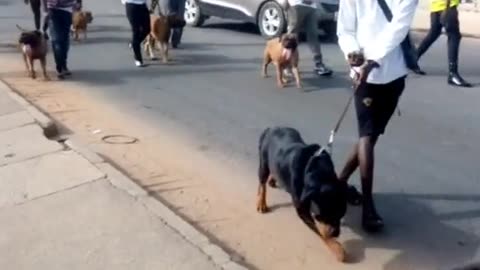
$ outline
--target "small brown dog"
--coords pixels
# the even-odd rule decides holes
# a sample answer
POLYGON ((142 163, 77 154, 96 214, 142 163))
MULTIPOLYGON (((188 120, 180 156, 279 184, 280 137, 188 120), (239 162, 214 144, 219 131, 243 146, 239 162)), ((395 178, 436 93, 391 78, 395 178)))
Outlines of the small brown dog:
POLYGON ((147 37, 144 42, 144 48, 145 52, 148 52, 151 59, 155 59, 153 51, 157 43, 160 47, 163 62, 166 63, 169 61, 168 57, 169 45, 169 41, 171 34, 172 28, 181 28, 185 27, 186 23, 183 17, 175 15, 164 16, 150 15, 151 27, 151 32, 147 37))
POLYGON ((78 41, 80 32, 84 32, 84 41, 87 37, 87 30, 88 24, 92 23, 93 21, 93 16, 91 12, 89 11, 75 11, 72 16, 72 37, 73 35, 75 41, 78 41))
POLYGON ((291 69, 295 78, 297 87, 302 88, 300 75, 298 70, 299 58, 299 54, 297 49, 298 43, 296 36, 293 34, 284 34, 283 36, 269 40, 266 45, 264 53, 264 58, 262 68, 262 75, 265 79, 267 76, 267 68, 269 64, 273 62, 276 68, 277 82, 278 87, 283 88, 286 83, 289 81, 285 78, 283 73, 285 69, 291 69))
POLYGON ((48 75, 46 71, 46 59, 48 51, 48 47, 47 40, 43 34, 39 31, 28 31, 23 29, 17 25, 17 27, 21 32, 18 42, 21 50, 28 74, 32 79, 36 79, 36 73, 34 67, 34 60, 40 60, 41 65, 43 74, 44 80, 50 80, 48 75))

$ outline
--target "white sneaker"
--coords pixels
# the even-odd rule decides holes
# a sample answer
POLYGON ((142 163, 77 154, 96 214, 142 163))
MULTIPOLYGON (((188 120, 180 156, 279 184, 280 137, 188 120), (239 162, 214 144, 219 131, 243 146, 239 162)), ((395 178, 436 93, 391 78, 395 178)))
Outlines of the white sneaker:
POLYGON ((136 68, 137 67, 145 67, 145 66, 142 62, 138 61, 135 61, 136 68))

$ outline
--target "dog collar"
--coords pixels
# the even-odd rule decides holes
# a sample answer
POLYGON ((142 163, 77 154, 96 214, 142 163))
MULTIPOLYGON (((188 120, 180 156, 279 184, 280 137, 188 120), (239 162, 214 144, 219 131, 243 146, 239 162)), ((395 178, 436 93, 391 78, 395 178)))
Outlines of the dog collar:
POLYGON ((317 157, 321 155, 323 151, 324 153, 324 151, 327 152, 329 154, 330 154, 328 150, 326 150, 328 149, 322 146, 316 153, 315 151, 314 157, 317 157))

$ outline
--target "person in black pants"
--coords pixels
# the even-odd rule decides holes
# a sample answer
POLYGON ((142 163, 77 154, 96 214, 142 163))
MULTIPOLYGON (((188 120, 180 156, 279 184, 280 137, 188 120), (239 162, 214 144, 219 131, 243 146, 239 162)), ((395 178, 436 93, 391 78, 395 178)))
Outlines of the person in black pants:
POLYGON ((418 47, 418 57, 420 58, 440 36, 442 32, 442 28, 445 28, 448 38, 448 53, 449 69, 448 84, 461 87, 469 87, 473 86, 462 78, 458 71, 458 62, 460 41, 462 37, 460 31, 459 26, 458 11, 456 5, 443 11, 431 12, 431 27, 427 35, 418 47))
MULTIPOLYGON (((170 0, 169 3, 172 13, 183 17, 185 12, 185 8, 186 0, 170 0)), ((172 47, 174 48, 178 48, 178 46, 181 42, 181 40, 183 33, 183 28, 174 28, 172 32, 171 39, 172 47)))
MULTIPOLYGON (((35 30, 40 31, 41 21, 41 0, 25 0, 25 4, 30 4, 31 9, 33 13, 34 17, 35 30)), ((42 30, 48 40, 47 29, 48 31, 48 16, 49 15, 45 16, 44 21, 42 26, 42 30)))
POLYGON ((132 39, 130 45, 134 51, 135 65, 138 67, 144 67, 141 49, 141 43, 143 42, 150 32, 150 13, 146 4, 146 0, 122 0, 126 7, 126 14, 132 29, 132 39))

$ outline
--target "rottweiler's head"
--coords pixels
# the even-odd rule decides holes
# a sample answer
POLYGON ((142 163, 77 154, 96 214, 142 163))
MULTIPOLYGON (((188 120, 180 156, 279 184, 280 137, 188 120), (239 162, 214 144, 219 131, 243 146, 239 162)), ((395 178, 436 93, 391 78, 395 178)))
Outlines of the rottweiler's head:
POLYGON ((295 34, 285 34, 280 37, 280 41, 282 45, 282 47, 288 50, 294 51, 296 50, 298 46, 298 42, 295 34))
POLYGON ((183 17, 175 14, 171 14, 173 15, 169 15, 167 19, 169 27, 172 28, 182 28, 186 26, 186 22, 183 17))
POLYGON ((28 45, 32 47, 33 48, 37 47, 41 42, 43 37, 41 32, 39 31, 25 31, 20 34, 19 41, 20 44, 28 45))
POLYGON ((315 219, 319 225, 318 227, 321 234, 324 238, 338 237, 340 233, 340 223, 346 212, 347 208, 347 183, 338 180, 331 157, 325 150, 312 156, 308 162, 305 172, 304 181, 304 186, 301 201, 310 205, 311 212, 315 219))

